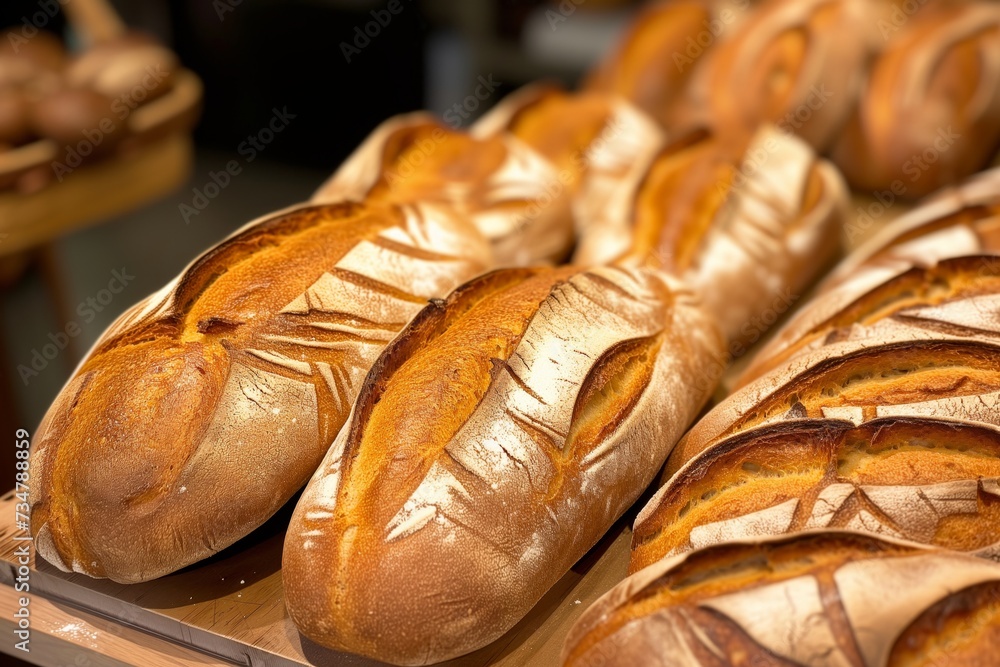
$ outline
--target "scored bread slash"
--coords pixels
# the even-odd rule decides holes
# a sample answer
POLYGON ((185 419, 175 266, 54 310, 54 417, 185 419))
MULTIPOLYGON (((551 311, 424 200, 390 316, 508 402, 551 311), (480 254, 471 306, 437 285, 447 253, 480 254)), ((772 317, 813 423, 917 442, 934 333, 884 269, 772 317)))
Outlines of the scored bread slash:
POLYGON ((31 466, 37 481, 31 487, 32 528, 41 555, 60 568, 126 583, 144 581, 165 575, 222 550, 261 525, 307 482, 345 419, 367 371, 388 342, 431 299, 487 269, 492 262, 488 244, 471 225, 436 207, 346 203, 293 208, 256 220, 201 256, 171 283, 121 316, 100 338, 48 410, 31 446, 31 466))
POLYGON ((765 126, 743 139, 707 132, 696 132, 677 139, 661 150, 629 191, 621 191, 608 207, 590 209, 574 259, 577 264, 648 262, 680 278, 700 292, 706 308, 717 317, 734 357, 762 336, 768 324, 793 306, 803 292, 835 258, 839 230, 848 217, 848 194, 840 174, 803 141, 772 126, 765 126))
POLYGON ((312 202, 355 200, 383 201, 403 204, 421 202, 443 206, 471 221, 490 242, 497 266, 518 266, 566 259, 574 240, 569 191, 559 180, 556 170, 546 159, 507 132, 481 138, 448 127, 427 113, 413 113, 392 118, 382 123, 313 196, 312 202))
POLYGON ((347 422, 300 499, 288 530, 282 562, 287 608, 302 633, 320 644, 399 664, 427 664, 466 653, 487 644, 514 626, 564 573, 593 546, 655 476, 674 443, 709 396, 721 372, 722 342, 711 321, 684 287, 664 274, 644 269, 566 267, 500 270, 477 278, 422 311, 375 363, 347 422))
POLYGON ((830 530, 757 540, 739 540, 660 560, 619 583, 582 614, 569 633, 561 653, 563 667, 705 667, 721 665, 751 665, 847 667, 874 667, 939 664, 970 666, 992 664, 1000 634, 1000 564, 966 555, 882 536, 830 530))

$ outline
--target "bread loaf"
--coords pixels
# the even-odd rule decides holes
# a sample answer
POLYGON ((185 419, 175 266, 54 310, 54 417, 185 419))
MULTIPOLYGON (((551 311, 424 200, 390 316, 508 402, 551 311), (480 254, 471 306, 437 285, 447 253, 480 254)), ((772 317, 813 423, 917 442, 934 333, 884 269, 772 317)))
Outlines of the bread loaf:
POLYGON ((482 139, 448 128, 428 114, 416 113, 391 119, 383 123, 314 195, 313 202, 371 199, 399 203, 428 202, 451 208, 458 215, 471 220, 492 245, 496 262, 501 265, 525 265, 565 259, 575 241, 568 192, 552 197, 551 184, 559 182, 553 166, 524 143, 504 131, 482 139))
POLYGON ((852 421, 872 419, 875 415, 900 414, 892 405, 908 405, 922 415, 934 405, 953 407, 945 415, 993 422, 1000 419, 983 412, 983 396, 994 391, 969 376, 997 342, 1000 325, 991 314, 1000 306, 1000 263, 992 256, 949 259, 931 270, 915 270, 881 286, 829 320, 829 328, 812 332, 788 349, 793 354, 765 374, 730 395, 688 433, 673 453, 665 474, 671 474, 717 438, 779 419, 828 416, 849 406, 852 421), (961 396, 976 396, 963 409, 961 396))
POLYGON ((599 218, 583 225, 585 231, 573 260, 582 265, 619 261, 648 261, 686 281, 701 293, 706 308, 718 318, 734 357, 757 339, 779 314, 789 309, 824 267, 834 261, 840 229, 847 217, 847 190, 835 168, 818 158, 804 141, 766 125, 747 140, 734 141, 713 134, 695 133, 673 143, 660 152, 628 198, 620 199, 616 207, 599 211, 599 218))
POLYGON ((657 562, 616 586, 587 610, 571 630, 563 649, 564 667, 702 667, 728 665, 838 667, 981 667, 994 663, 1000 634, 1000 564, 968 556, 881 537, 838 531, 829 531, 752 542, 744 541, 712 547, 657 562))
POLYGON ((572 95, 553 86, 533 85, 520 90, 507 97, 477 122, 471 132, 479 138, 508 133, 535 149, 556 167, 556 178, 544 185, 554 199, 569 198, 578 234, 586 232, 589 224, 616 213, 622 198, 628 198, 666 138, 656 122, 635 106, 618 97, 591 91, 572 95))
POLYGON ((1000 253, 1000 169, 981 174, 960 187, 949 189, 888 226, 840 263, 822 284, 817 297, 806 303, 772 339, 759 351, 736 383, 736 387, 742 386, 800 353, 833 340, 842 340, 854 324, 887 317, 918 304, 940 304, 969 294, 981 285, 994 283, 1000 259, 982 255, 1000 253))
POLYGON ((866 70, 881 41, 876 26, 875 2, 868 0, 766 0, 759 3, 731 36, 717 44, 702 60, 693 75, 677 114, 676 127, 707 125, 724 132, 751 132, 763 122, 775 123, 783 130, 796 133, 822 153, 828 148, 848 119, 865 79, 866 70))
POLYGON ((1000 6, 991 1, 936 2, 884 33, 890 40, 884 52, 874 65, 856 110, 833 151, 833 157, 854 187, 869 192, 893 191, 898 196, 916 198, 961 179, 986 166, 1000 143, 1000 6))
POLYGON ((198 258, 174 281, 128 311, 104 333, 49 409, 31 444, 31 526, 39 554, 60 568, 126 583, 153 579, 211 555, 239 539, 264 522, 309 479, 346 417, 364 376, 384 346, 430 298, 445 294, 455 285, 489 267, 489 248, 472 226, 430 206, 401 207, 370 203, 293 208, 255 221, 198 258))
MULTIPOLYGON (((785 534, 813 528, 845 528, 892 536, 993 557, 1000 557, 1000 429, 972 419, 889 416, 851 420, 851 407, 827 410, 828 416, 777 419, 716 440, 679 470, 640 513, 634 529, 630 567, 632 573, 667 556, 731 540, 785 534)), ((986 375, 992 391, 979 411, 998 412, 998 351, 991 350, 992 369, 969 368, 970 375, 986 375)), ((919 411, 920 406, 946 413, 945 405, 899 406, 888 404, 886 415, 919 411)), ((948 401, 951 408, 975 402, 977 395, 964 394, 948 401)), ((943 362, 958 356, 953 349, 941 354, 943 362)))
POLYGON ((646 5, 632 21, 624 37, 613 51, 588 77, 584 89, 619 95, 635 104, 666 127, 673 126, 676 105, 681 99, 692 73, 712 47, 733 30, 745 16, 749 0, 663 0, 646 5))
POLYGON ((716 381, 721 342, 710 321, 692 302, 689 294, 666 276, 641 269, 506 269, 477 278, 424 309, 384 352, 370 372, 349 419, 299 501, 287 532, 282 569, 287 608, 302 633, 320 644, 398 664, 425 664, 453 657, 485 645, 510 629, 616 520, 652 480, 671 447, 709 395, 716 381))

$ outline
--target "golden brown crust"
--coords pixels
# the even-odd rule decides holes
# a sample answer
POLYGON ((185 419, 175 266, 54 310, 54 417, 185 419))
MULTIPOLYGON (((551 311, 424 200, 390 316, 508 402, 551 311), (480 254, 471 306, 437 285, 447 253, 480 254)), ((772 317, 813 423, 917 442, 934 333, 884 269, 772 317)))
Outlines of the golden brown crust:
POLYGON ((403 204, 421 202, 443 206, 470 220, 491 243, 496 262, 500 265, 524 265, 565 259, 574 241, 569 192, 552 193, 553 184, 558 184, 557 172, 551 163, 523 142, 505 132, 479 137, 447 127, 428 114, 414 113, 393 118, 381 124, 313 196, 314 202, 370 199, 403 204))
POLYGON ((635 524, 630 571, 634 572, 667 556, 735 539, 761 537, 819 528, 848 528, 899 537, 962 551, 994 553, 1000 545, 1000 432, 996 426, 943 419, 880 417, 855 426, 848 420, 803 417, 765 425, 718 440, 677 472, 643 510, 635 524))
POLYGON ((852 185, 864 191, 892 190, 904 197, 915 198, 961 179, 986 166, 1000 141, 1000 8, 994 2, 935 2, 907 20, 898 33, 893 32, 887 48, 875 63, 857 109, 832 154, 852 185))
POLYGON ((677 126, 685 127, 706 125, 728 133, 753 131, 762 123, 772 123, 801 137, 820 152, 825 151, 848 118, 864 80, 864 73, 878 43, 874 4, 868 0, 768 0, 757 5, 735 33, 715 46, 696 70, 677 116, 677 126))
POLYGON ((600 223, 614 224, 622 198, 629 198, 648 165, 665 141, 665 135, 653 119, 622 98, 594 91, 571 94, 553 86, 533 85, 524 88, 507 97, 478 121, 471 131, 474 136, 487 137, 509 133, 541 154, 556 167, 556 179, 545 186, 553 197, 570 196, 573 217, 578 233, 584 233, 592 225, 600 223))
POLYGON ((369 375, 353 413, 300 500, 286 537, 283 570, 288 609, 300 630, 319 643, 399 664, 423 664, 456 656, 488 643, 513 626, 638 496, 713 386, 720 343, 707 316, 691 305, 689 295, 666 277, 650 271, 607 268, 588 270, 572 268, 503 270, 472 281, 441 303, 426 308, 384 353, 369 375))
POLYGON ((199 257, 174 282, 129 310, 103 335, 48 412, 33 442, 32 526, 41 555, 62 568, 124 582, 143 581, 171 572, 226 547, 269 518, 309 477, 345 418, 363 377, 381 349, 427 301, 489 266, 489 250, 474 228, 430 206, 402 208, 371 203, 294 208, 256 221, 199 257))
MULTIPOLYGON (((927 268, 913 268, 884 282, 868 292, 856 295, 857 289, 865 282, 865 276, 858 274, 856 280, 823 292, 811 302, 757 354, 736 385, 738 390, 775 369, 788 366, 794 360, 822 349, 861 336, 861 329, 875 327, 888 328, 892 322, 905 323, 934 308, 960 307, 962 303, 973 303, 1000 293, 1000 261, 993 255, 972 255, 944 260, 927 268)), ((987 317, 980 324, 966 322, 971 335, 997 333, 987 317)), ((951 322, 950 327, 961 327, 961 322, 951 322)))
POLYGON ((735 355, 758 338, 779 313, 785 312, 833 257, 840 227, 847 216, 847 194, 841 178, 830 165, 818 159, 804 142, 766 126, 745 141, 703 132, 682 137, 662 150, 628 199, 619 199, 614 210, 583 226, 585 230, 573 261, 582 265, 619 261, 649 262, 687 281, 701 292, 706 308, 717 317, 735 355))
POLYGON ((975 656, 992 655, 996 629, 996 602, 982 595, 1000 582, 1000 565, 958 553, 848 531, 823 531, 763 540, 733 542, 662 560, 624 580, 589 608, 571 630, 563 649, 563 664, 569 667, 606 665, 695 667, 740 664, 864 667, 913 665, 897 647, 919 641, 933 643, 926 630, 928 619, 942 619, 942 610, 962 609, 958 615, 975 614, 976 622, 966 624, 966 635, 936 625, 941 639, 956 638, 949 657, 968 656, 952 664, 977 665, 975 656))

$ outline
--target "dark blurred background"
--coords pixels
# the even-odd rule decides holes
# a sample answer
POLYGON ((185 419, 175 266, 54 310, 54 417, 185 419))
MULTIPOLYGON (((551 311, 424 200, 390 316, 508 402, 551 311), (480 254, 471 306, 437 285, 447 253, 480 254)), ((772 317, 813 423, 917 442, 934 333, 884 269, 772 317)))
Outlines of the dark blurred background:
MULTIPOLYGON (((54 240, 41 257, 28 252, 7 270, 0 298, 2 365, 6 381, 0 391, 5 432, 24 427, 33 432, 53 397, 98 335, 121 311, 170 280, 199 252, 253 218, 306 199, 379 122, 395 114, 425 108, 441 114, 467 100, 481 80, 490 81, 490 96, 461 121, 464 126, 513 89, 537 79, 556 79, 571 86, 614 41, 635 3, 628 0, 396 0, 398 13, 388 13, 390 2, 353 0, 117 0, 112 3, 131 28, 150 33, 175 50, 186 67, 198 73, 205 85, 203 113, 195 132, 196 156, 191 181, 168 197, 54 240), (220 169, 235 158, 243 169, 198 215, 185 217, 182 210, 220 169), (35 355, 64 326, 68 315, 83 331, 36 375, 25 374, 35 355), (276 111, 287 117, 287 126, 249 160, 245 140, 267 126, 276 111), (106 287, 115 269, 133 277, 109 305, 94 309, 84 304, 106 287), (368 40, 357 35, 380 16, 385 23, 368 40)), ((57 0, 5 0, 0 7, 0 28, 17 26, 57 0)), ((61 14, 44 25, 72 46, 76 38, 61 14)))

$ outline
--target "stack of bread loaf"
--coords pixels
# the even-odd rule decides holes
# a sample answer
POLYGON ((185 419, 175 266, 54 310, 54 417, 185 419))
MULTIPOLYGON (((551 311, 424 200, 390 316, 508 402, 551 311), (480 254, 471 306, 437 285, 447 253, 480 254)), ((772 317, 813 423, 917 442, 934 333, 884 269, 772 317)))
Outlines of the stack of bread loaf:
MULTIPOLYGON (((568 664, 781 664, 879 665, 964 632, 972 656, 999 628, 1000 567, 974 555, 998 554, 1000 347, 994 352, 1000 291, 998 174, 987 174, 938 196, 844 263, 747 368, 738 389, 685 435, 715 389, 728 358, 741 355, 837 258, 839 237, 852 223, 847 188, 837 168, 816 154, 871 131, 887 144, 858 139, 866 169, 925 137, 868 123, 865 104, 878 105, 876 119, 902 112, 885 106, 878 68, 943 57, 962 78, 961 93, 914 73, 904 95, 955 123, 997 125, 993 14, 976 3, 934 3, 899 27, 900 36, 945 25, 924 12, 976 15, 937 39, 877 41, 877 22, 895 16, 892 2, 772 0, 758 3, 675 0, 649 9, 580 93, 537 84, 514 93, 467 130, 452 129, 423 113, 393 118, 378 127, 308 203, 256 220, 195 260, 176 280, 125 313, 98 341, 50 408, 32 444, 32 526, 40 555, 63 569, 127 583, 161 577, 217 552, 253 531, 305 486, 287 530, 283 562, 286 607, 301 632, 322 645, 404 665, 428 664, 473 651, 509 631, 663 472, 662 487, 636 521, 632 562, 636 574, 587 612, 565 645, 568 664), (811 114, 793 133, 784 118, 805 103, 811 114), (826 84, 835 92, 813 110, 808 96, 826 84), (678 60, 690 36, 703 52, 678 60), (872 599, 892 603, 877 613, 866 609, 872 599), (966 635, 970 615, 988 618, 966 635)), ((984 140, 955 145, 926 180, 945 183, 981 166, 984 140)))

